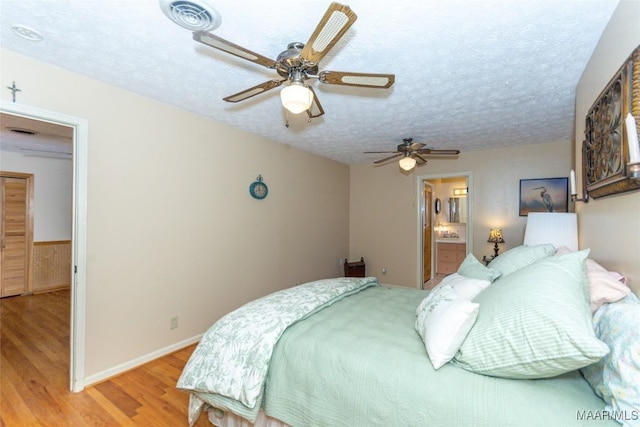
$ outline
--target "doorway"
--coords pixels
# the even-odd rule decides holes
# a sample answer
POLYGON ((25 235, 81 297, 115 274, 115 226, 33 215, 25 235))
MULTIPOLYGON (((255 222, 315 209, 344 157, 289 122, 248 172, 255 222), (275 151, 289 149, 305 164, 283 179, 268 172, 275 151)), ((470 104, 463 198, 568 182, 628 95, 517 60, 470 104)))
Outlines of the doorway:
POLYGON ((428 181, 423 181, 424 190, 423 188, 424 207, 422 212, 423 224, 423 233, 422 231, 423 247, 423 272, 422 277, 423 285, 432 279, 433 267, 433 255, 432 257, 433 247, 434 224, 433 217, 439 213, 440 206, 434 206, 434 195, 433 185, 428 181))
POLYGON ((464 258, 473 248, 472 238, 473 234, 472 209, 472 172, 458 172, 454 173, 418 176, 417 180, 418 196, 418 224, 419 234, 417 256, 419 288, 429 289, 436 285, 442 277, 455 271, 464 258))
POLYGON ((72 227, 71 248, 72 268, 70 281, 71 285, 70 352, 69 371, 71 391, 76 392, 81 391, 84 387, 85 328, 86 296, 87 193, 87 175, 88 121, 84 119, 23 105, 0 100, 0 113, 37 121, 71 127, 73 131, 73 151, 72 162, 73 166, 72 203, 72 227))

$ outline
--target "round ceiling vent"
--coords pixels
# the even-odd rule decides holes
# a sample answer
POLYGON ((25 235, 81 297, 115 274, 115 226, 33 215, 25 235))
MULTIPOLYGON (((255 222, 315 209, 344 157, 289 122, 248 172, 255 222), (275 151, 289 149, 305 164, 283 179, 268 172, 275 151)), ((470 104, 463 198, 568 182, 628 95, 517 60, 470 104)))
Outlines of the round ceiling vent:
POLYGON ((219 27, 221 23, 221 19, 220 15, 207 0, 159 0, 160 8, 166 16, 177 24, 192 31, 208 31, 213 30, 219 27))

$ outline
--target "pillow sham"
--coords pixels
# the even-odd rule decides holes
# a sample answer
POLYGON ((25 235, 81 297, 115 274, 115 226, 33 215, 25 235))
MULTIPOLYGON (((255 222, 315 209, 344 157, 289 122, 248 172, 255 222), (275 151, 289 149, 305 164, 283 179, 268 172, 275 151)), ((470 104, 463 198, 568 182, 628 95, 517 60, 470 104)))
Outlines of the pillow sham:
POLYGON ((538 245, 528 246, 524 245, 513 248, 505 252, 492 260, 488 266, 489 268, 499 271, 503 277, 522 268, 532 264, 541 259, 554 255, 556 251, 555 247, 551 244, 538 245))
MULTIPOLYGON (((586 270, 588 279, 590 306, 592 313, 596 312, 598 308, 604 304, 619 301, 631 292, 630 288, 618 279, 624 277, 614 272, 609 271, 592 259, 588 258, 586 261, 586 270)), ((563 247, 559 247, 556 252, 557 255, 571 253, 570 249, 563 247)))
POLYGON ((594 316, 594 324, 596 336, 608 345, 612 351, 599 361, 581 369, 582 374, 598 396, 602 398, 606 404, 605 410, 610 412, 640 415, 640 304, 636 298, 630 298, 631 294, 621 301, 603 305, 594 316))
MULTIPOLYGON (((481 292, 491 285, 491 281, 478 279, 472 279, 468 277, 464 277, 457 273, 451 273, 440 281, 437 286, 435 286, 431 292, 435 291, 440 288, 449 286, 460 296, 469 300, 474 299, 481 292)), ((425 299, 426 301, 429 297, 428 295, 425 299)), ((418 309, 422 310, 422 306, 418 309)))
POLYGON ((470 301, 491 284, 488 280, 473 279, 462 276, 456 273, 452 273, 443 278, 439 284, 432 289, 428 296, 423 299, 416 310, 416 316, 423 311, 425 306, 430 303, 432 299, 436 297, 438 293, 443 291, 443 288, 450 288, 458 295, 470 301))
POLYGON ((614 278, 611 273, 592 259, 587 259, 586 262, 587 275, 590 289, 590 307, 593 314, 604 304, 619 301, 631 292, 630 288, 614 278))
POLYGON ((584 295, 583 284, 586 280, 584 263, 589 251, 585 250, 565 255, 548 257, 499 279, 473 300, 482 307, 475 323, 452 362, 470 371, 491 376, 510 378, 547 378, 580 368, 595 362, 608 353, 609 348, 595 337, 588 303, 584 295))
POLYGON ((462 276, 474 279, 486 280, 492 282, 498 278, 501 273, 491 268, 489 268, 484 265, 470 252, 465 258, 456 272, 462 276))
POLYGON ((451 286, 456 293, 462 297, 471 300, 479 294, 491 284, 491 281, 466 277, 457 273, 452 273, 444 278, 440 283, 444 286, 451 286))
POLYGON ((415 324, 415 328, 423 340, 429 358, 434 368, 438 369, 451 360, 466 337, 477 317, 479 305, 459 295, 451 286, 447 285, 434 290, 430 294, 431 298, 418 314, 415 324))

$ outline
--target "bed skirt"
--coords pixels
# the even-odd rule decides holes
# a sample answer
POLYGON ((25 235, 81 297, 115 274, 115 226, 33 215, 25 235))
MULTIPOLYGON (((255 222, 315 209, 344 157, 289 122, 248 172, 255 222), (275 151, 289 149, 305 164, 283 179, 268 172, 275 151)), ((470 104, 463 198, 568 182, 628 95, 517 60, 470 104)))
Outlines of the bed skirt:
POLYGON ((260 411, 256 420, 255 424, 254 424, 242 417, 229 411, 222 411, 218 409, 213 409, 208 411, 208 418, 211 424, 217 427, 291 427, 281 421, 266 415, 262 409, 260 411))

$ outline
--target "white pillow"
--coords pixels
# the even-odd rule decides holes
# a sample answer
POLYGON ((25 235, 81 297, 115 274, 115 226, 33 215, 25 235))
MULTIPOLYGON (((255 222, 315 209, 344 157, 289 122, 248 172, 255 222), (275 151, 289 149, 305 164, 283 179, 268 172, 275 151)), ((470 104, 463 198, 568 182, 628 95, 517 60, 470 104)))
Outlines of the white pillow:
POLYGON ((452 359, 460 347, 476 320, 478 313, 479 304, 474 303, 459 295, 451 286, 447 285, 433 290, 421 303, 422 309, 418 314, 415 324, 415 328, 423 340, 428 355, 434 369, 438 369, 452 359))
POLYGON ((443 278, 441 282, 431 290, 430 294, 422 301, 416 310, 416 316, 423 310, 425 305, 429 302, 430 298, 432 298, 444 287, 450 287, 460 296, 471 301, 473 299, 491 284, 490 280, 475 279, 463 276, 457 273, 453 273, 443 278))
POLYGON ((473 299, 492 283, 488 280, 476 279, 463 276, 457 273, 453 273, 445 277, 440 284, 444 286, 450 285, 457 294, 469 300, 473 299))

